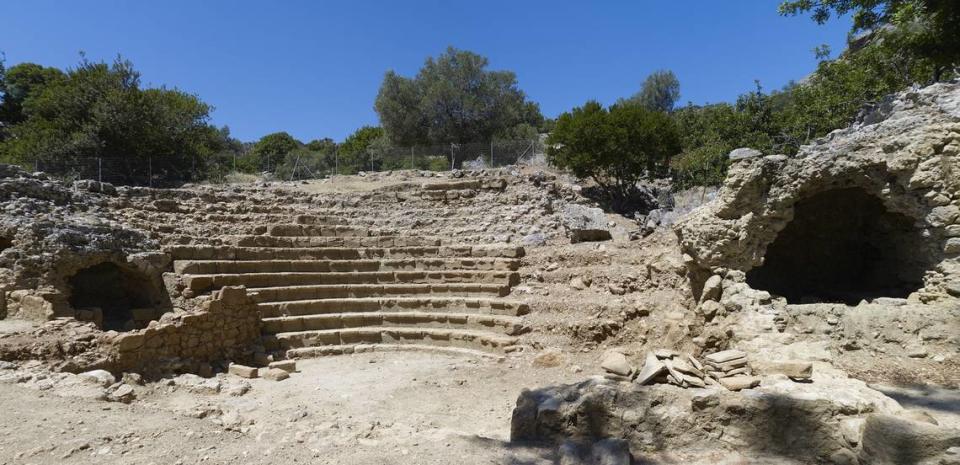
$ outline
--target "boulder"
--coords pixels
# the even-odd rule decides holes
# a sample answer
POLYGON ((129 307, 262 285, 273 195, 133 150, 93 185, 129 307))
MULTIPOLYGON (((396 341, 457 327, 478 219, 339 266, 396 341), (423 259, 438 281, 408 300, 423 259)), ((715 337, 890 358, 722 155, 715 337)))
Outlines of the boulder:
POLYGON ((960 430, 942 427, 898 416, 879 414, 872 414, 867 417, 864 425, 862 441, 861 463, 892 464, 920 463, 944 455, 951 447, 960 447, 960 430))
POLYGON ((604 212, 598 208, 587 207, 582 205, 572 204, 565 206, 561 214, 561 221, 572 243, 576 243, 588 241, 604 241, 612 238, 604 212))
POLYGON ((108 387, 114 384, 116 381, 115 377, 109 372, 105 370, 93 370, 85 372, 79 374, 79 377, 83 380, 90 383, 97 384, 103 387, 108 387))
POLYGON ((621 376, 629 376, 633 372, 633 368, 630 364, 625 355, 619 352, 613 351, 608 351, 602 356, 601 363, 601 368, 610 373, 621 376))

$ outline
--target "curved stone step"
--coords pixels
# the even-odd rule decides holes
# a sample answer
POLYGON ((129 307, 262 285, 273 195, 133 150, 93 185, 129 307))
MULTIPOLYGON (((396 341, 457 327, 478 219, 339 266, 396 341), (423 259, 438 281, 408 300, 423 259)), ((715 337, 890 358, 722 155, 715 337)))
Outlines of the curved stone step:
POLYGON ((384 230, 344 225, 331 225, 295 224, 274 224, 268 228, 268 234, 272 236, 320 236, 343 237, 364 237, 389 235, 392 233, 384 230))
POLYGON ((516 271, 520 265, 520 261, 516 259, 494 258, 417 258, 413 259, 326 260, 252 260, 248 261, 226 260, 178 260, 173 263, 175 273, 185 275, 259 273, 298 272, 365 272, 388 271, 431 271, 454 270, 479 271, 516 271))
POLYGON ((461 296, 506 296, 509 292, 509 286, 492 284, 472 284, 360 284, 293 286, 259 288, 250 292, 257 302, 277 302, 334 298, 363 297, 372 297, 450 294, 461 296))
POLYGON ((331 285, 346 284, 452 284, 456 283, 489 284, 512 286, 519 283, 519 274, 515 272, 497 271, 476 271, 447 270, 443 271, 394 271, 372 272, 288 272, 198 275, 183 275, 181 278, 186 287, 196 292, 204 292, 221 288, 225 286, 244 286, 251 289, 287 286, 331 285))
POLYGON ((263 336, 264 343, 268 350, 284 350, 331 345, 372 344, 423 344, 447 347, 455 347, 496 352, 503 352, 508 347, 516 344, 518 340, 516 337, 484 331, 438 328, 398 327, 355 327, 355 328, 278 333, 273 336, 263 336))
POLYGON ((401 327, 469 329, 495 331, 510 335, 520 334, 526 329, 519 318, 507 316, 438 312, 364 312, 360 313, 340 313, 300 316, 291 316, 263 318, 262 330, 267 333, 282 333, 367 327, 401 327))
POLYGON ((496 299, 449 297, 375 297, 371 298, 344 298, 309 300, 282 302, 266 302, 257 304, 263 318, 286 316, 297 316, 336 313, 382 312, 403 312, 414 311, 466 313, 512 316, 519 316, 529 313, 529 306, 524 303, 496 299))
POLYGON ((406 247, 435 247, 441 245, 441 239, 435 237, 413 236, 386 236, 352 237, 303 236, 240 235, 227 238, 231 244, 242 247, 298 248, 325 247, 374 247, 383 248, 406 247))
POLYGON ((458 246, 379 248, 283 248, 177 245, 173 245, 162 248, 175 260, 343 260, 421 258, 429 257, 446 258, 471 257, 510 258, 521 258, 524 254, 524 248, 513 246, 472 246, 468 245, 458 246))
POLYGON ((285 354, 287 358, 294 359, 313 358, 327 356, 374 352, 424 352, 449 355, 457 355, 501 361, 506 360, 503 355, 477 350, 463 348, 416 344, 353 344, 351 345, 334 345, 293 349, 287 350, 285 354))

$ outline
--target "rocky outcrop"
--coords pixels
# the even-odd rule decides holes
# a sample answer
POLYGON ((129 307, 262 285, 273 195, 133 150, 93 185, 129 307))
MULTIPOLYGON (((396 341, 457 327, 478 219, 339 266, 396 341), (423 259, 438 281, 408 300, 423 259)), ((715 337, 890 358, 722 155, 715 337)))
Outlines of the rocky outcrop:
MULTIPOLYGON (((674 227, 694 275, 701 283, 713 273, 724 277, 728 270, 748 272, 770 264, 777 239, 787 235, 787 226, 807 221, 799 216, 805 201, 810 200, 820 223, 833 222, 851 229, 844 221, 867 208, 872 199, 877 199, 874 228, 890 228, 891 236, 873 238, 877 243, 868 245, 897 256, 875 266, 898 267, 905 280, 914 281, 914 298, 925 301, 945 298, 960 279, 960 121, 960 83, 945 83, 899 94, 849 128, 837 131, 809 146, 803 146, 797 156, 740 157, 734 161, 716 200, 697 210, 674 227), (846 201, 853 196, 863 196, 863 202, 846 201), (889 221, 877 218, 889 214, 889 221)), ((794 246, 814 250, 815 244, 800 241, 794 246)), ((828 276, 831 270, 827 262, 818 272, 828 276)), ((842 266, 843 257, 835 255, 833 265, 842 266)))
POLYGON ((597 377, 580 383, 523 391, 512 414, 511 437, 512 441, 530 441, 566 444, 571 440, 586 443, 609 440, 625 440, 635 459, 667 451, 675 456, 707 450, 725 450, 751 456, 794 460, 800 463, 919 463, 942 456, 960 439, 960 431, 919 422, 911 417, 895 401, 866 387, 862 382, 844 378, 817 377, 813 384, 796 383, 781 375, 764 377, 761 387, 740 392, 732 392, 719 389, 688 389, 662 384, 643 386, 633 383, 616 382, 597 377))

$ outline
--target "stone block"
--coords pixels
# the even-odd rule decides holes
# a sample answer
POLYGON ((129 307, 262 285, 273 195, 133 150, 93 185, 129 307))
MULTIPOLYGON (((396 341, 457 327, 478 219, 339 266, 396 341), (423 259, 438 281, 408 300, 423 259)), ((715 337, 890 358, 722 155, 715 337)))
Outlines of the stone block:
POLYGON ((258 370, 255 368, 233 363, 231 363, 228 368, 228 373, 241 377, 246 378, 258 378, 258 370))
POLYGON ((268 368, 270 367, 260 369, 260 377, 270 380, 275 381, 281 381, 286 379, 290 376, 288 372, 282 369, 276 368, 268 368))
POLYGON ((275 368, 283 370, 289 373, 293 373, 297 371, 296 366, 296 360, 281 360, 269 363, 268 368, 275 368))

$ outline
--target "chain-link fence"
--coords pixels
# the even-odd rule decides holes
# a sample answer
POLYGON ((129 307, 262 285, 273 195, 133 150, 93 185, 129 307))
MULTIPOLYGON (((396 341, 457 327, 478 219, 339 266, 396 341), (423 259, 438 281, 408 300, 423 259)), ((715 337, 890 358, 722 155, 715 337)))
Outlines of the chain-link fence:
POLYGON ((454 169, 478 169, 511 165, 543 157, 544 146, 540 139, 400 147, 372 145, 365 150, 350 151, 337 147, 317 151, 301 148, 281 156, 255 157, 251 154, 224 153, 203 157, 187 158, 133 157, 105 157, 73 158, 61 160, 34 160, 32 168, 66 180, 90 179, 120 185, 138 185, 156 187, 165 187, 200 181, 223 182, 235 173, 267 174, 275 179, 288 180, 316 179, 334 175, 349 175, 364 171, 384 171, 409 169, 443 171, 454 169))

